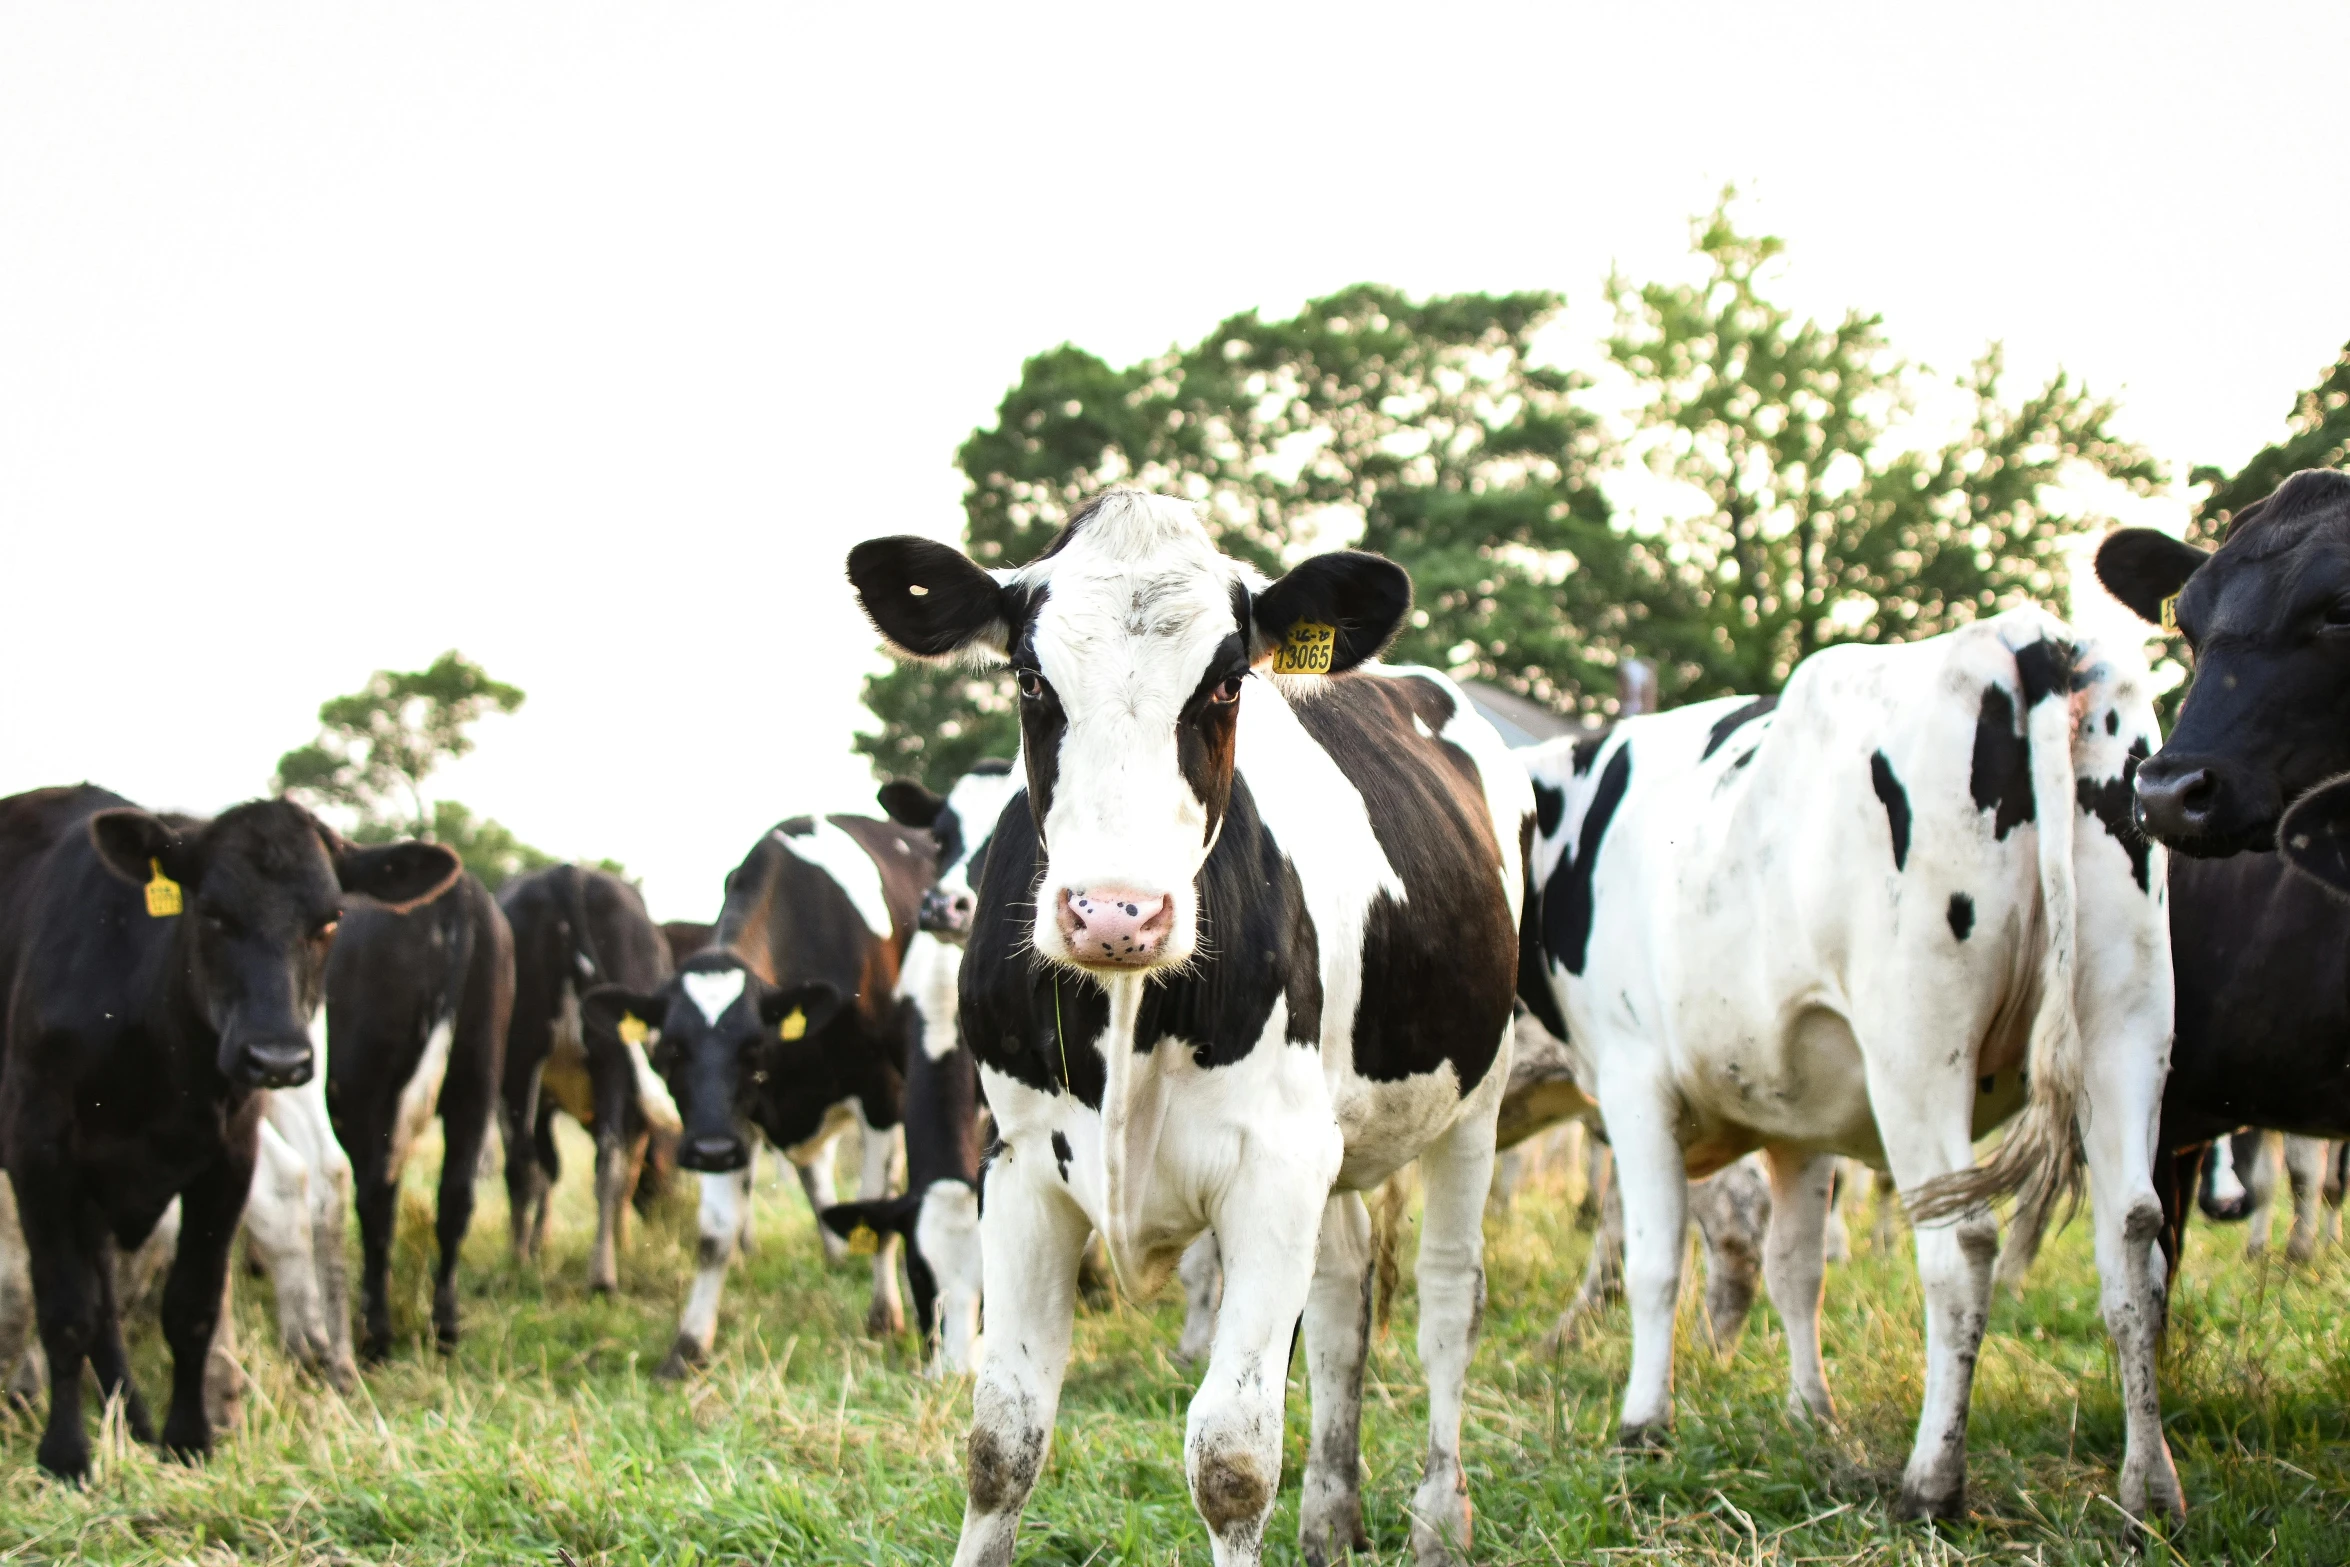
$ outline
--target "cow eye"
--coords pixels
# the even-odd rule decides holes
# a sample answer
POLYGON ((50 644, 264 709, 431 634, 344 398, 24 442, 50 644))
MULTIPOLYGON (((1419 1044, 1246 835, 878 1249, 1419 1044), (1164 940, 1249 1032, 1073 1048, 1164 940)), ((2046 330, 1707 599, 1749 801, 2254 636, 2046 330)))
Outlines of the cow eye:
POLYGON ((1045 687, 1040 674, 1032 668, 1022 667, 1015 670, 1015 676, 1021 695, 1029 700, 1037 700, 1043 698, 1045 687))
POLYGON ((1229 705, 1238 702, 1242 692, 1243 674, 1235 673, 1228 676, 1215 687, 1210 700, 1217 705, 1229 705))
POLYGON ((2350 628, 2350 597, 2334 601, 2326 610, 2323 619, 2324 626, 2328 629, 2343 629, 2350 628))

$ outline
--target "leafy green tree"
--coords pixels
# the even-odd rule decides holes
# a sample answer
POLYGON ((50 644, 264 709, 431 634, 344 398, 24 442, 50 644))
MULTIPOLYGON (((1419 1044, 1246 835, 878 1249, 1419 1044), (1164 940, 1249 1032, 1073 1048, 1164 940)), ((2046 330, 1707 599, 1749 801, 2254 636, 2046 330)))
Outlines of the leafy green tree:
MULTIPOLYGON (((315 808, 340 808, 351 816, 353 839, 378 842, 414 835, 447 844, 494 891, 508 878, 557 863, 553 857, 523 842, 509 829, 453 800, 428 801, 423 783, 440 765, 474 750, 469 726, 492 711, 513 714, 526 698, 519 688, 494 680, 479 666, 452 649, 422 672, 377 671, 360 691, 328 700, 319 710, 321 733, 315 741, 281 756, 274 788, 315 808)), ((606 860, 601 867, 619 873, 619 865, 606 860)))
MULTIPOLYGON (((965 545, 983 566, 1015 566, 1037 555, 1079 503, 1121 482, 1199 500, 1222 548, 1276 576, 1286 563, 1351 534, 1412 570, 1418 605, 1396 653, 1496 681, 1562 706, 1614 688, 1614 660, 1639 643, 1650 600, 1672 592, 1662 558, 1614 527, 1594 478, 1613 453, 1599 419, 1575 404, 1580 378, 1541 362, 1535 340, 1560 308, 1555 294, 1463 295, 1415 301, 1392 289, 1363 285, 1312 303, 1286 321, 1236 314, 1196 343, 1119 370, 1071 345, 1031 358, 989 428, 974 433, 957 457, 967 480, 965 545)), ((868 681, 865 696, 882 729, 855 742, 881 774, 906 773, 942 789, 974 758, 1010 754, 1018 742, 1014 708, 1002 676, 908 665, 868 681)))
POLYGON ((1935 634, 2028 599, 2055 604, 2062 589, 2060 543, 2084 524, 2051 511, 2047 491, 2082 466, 2146 493, 2163 480, 2152 458, 2110 432, 2114 404, 2092 397, 2062 374, 2018 406, 2001 400, 2002 355, 1994 345, 1959 385, 1972 417, 1955 439, 1922 449, 1903 440, 1917 401, 1919 372, 1891 351, 1878 316, 1851 312, 1833 326, 1798 317, 1766 292, 1764 271, 1784 250, 1779 239, 1739 233, 1724 202, 1697 227, 1695 249, 1706 273, 1697 283, 1633 285, 1616 276, 1608 284, 1619 322, 1606 350, 1638 388, 1631 449, 1696 500, 1692 512, 1666 523, 1661 533, 1681 591, 1659 607, 1645 651, 1657 659, 1666 702, 1778 688, 1801 658, 1835 640, 1902 641, 1935 634))
POLYGON ((2334 363, 2313 387, 2299 394, 2289 415, 2285 438, 2262 449, 2232 475, 2214 466, 2197 467, 2190 474, 2191 483, 2210 483, 2213 487, 2199 507, 2187 533, 2190 542, 2215 548, 2235 514, 2266 496, 2293 473, 2310 468, 2341 468, 2350 465, 2350 343, 2346 343, 2334 363))

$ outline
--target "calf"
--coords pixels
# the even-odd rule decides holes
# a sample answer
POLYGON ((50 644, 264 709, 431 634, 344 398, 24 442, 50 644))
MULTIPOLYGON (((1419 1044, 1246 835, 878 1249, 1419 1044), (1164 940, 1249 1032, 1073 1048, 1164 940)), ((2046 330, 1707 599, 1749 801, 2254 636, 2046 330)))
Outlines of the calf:
POLYGON ((497 1093, 515 987, 513 935, 496 901, 479 878, 468 873, 446 894, 408 913, 360 903, 344 919, 326 976, 329 1041, 326 1099, 335 1134, 353 1163, 363 1250, 364 1352, 377 1361, 390 1353, 392 1337, 386 1287, 400 1176, 418 1136, 437 1113, 442 1124, 443 1150, 438 1193, 433 1318, 438 1345, 446 1352, 460 1335, 454 1272, 473 1209, 475 1183, 497 1093))
POLYGON ((86 784, 0 800, 0 992, 9 998, 0 1055, 0 1165, 10 1176, 28 1249, 39 1330, 51 1377, 51 1409, 37 1459, 52 1474, 79 1479, 89 1468, 80 1397, 85 1364, 108 1396, 121 1392, 128 1429, 143 1442, 157 1435, 128 1372, 114 1294, 112 1253, 145 1239, 175 1196, 181 1203, 181 1236, 164 1294, 163 1328, 174 1355, 173 1395, 160 1438, 167 1451, 194 1457, 210 1450, 202 1382, 226 1281, 228 1248, 252 1183, 263 1090, 295 1087, 311 1079, 328 948, 347 893, 405 906, 439 894, 459 871, 450 850, 417 842, 355 848, 290 801, 248 802, 210 821, 153 815, 86 784))
POLYGON ((1314 1408, 1300 1525, 1307 1557, 1321 1562, 1363 1543, 1358 1430, 1371 1269, 1370 1222, 1360 1194, 1417 1156, 1427 1192, 1419 1277, 1422 1355, 1430 1386, 1429 1462, 1413 1503, 1415 1554, 1430 1562, 1467 1549, 1470 1511, 1459 1450, 1463 1389, 1482 1305, 1481 1219, 1509 1050, 1520 852, 1532 805, 1526 778, 1493 731, 1444 676, 1372 662, 1409 609, 1409 578, 1392 562, 1354 552, 1312 558, 1275 583, 1218 552, 1191 505, 1119 490, 1080 510, 1037 561, 993 575, 941 544, 906 536, 858 545, 848 570, 867 612, 895 648, 918 657, 1008 659, 1019 691, 1026 808, 1006 811, 988 853, 961 979, 962 1021, 1001 1135, 982 1214, 987 1329, 974 1398, 960 1564, 1009 1562, 1025 1499, 1042 1471, 1067 1361, 1079 1257, 1097 1228, 1131 1291, 1153 1289, 1198 1234, 1215 1231, 1226 1277, 1210 1364, 1187 1423, 1186 1470, 1219 1563, 1256 1562, 1280 1477, 1285 1368, 1302 1314, 1314 1408))
POLYGON ((2106 1318, 2122 1373, 2127 1440, 2119 1495, 2132 1514, 2182 1509, 2153 1382, 2160 1295, 2150 1262, 2161 1223, 2151 1144, 2173 1014, 2160 859, 2117 812, 2155 727, 2141 672, 2088 646, 2043 612, 2020 609, 1945 636, 1901 646, 1834 647, 1803 661, 1778 701, 1726 699, 1625 721, 1603 736, 1554 741, 1530 753, 1542 818, 1521 979, 1529 1006, 1574 1048, 1599 1101, 1619 1165, 1635 1343, 1621 1426, 1627 1443, 1656 1441, 1670 1421, 1673 1325, 1688 1182, 1761 1148, 1772 1172, 1764 1280, 1785 1323, 1796 1411, 1832 1415, 1817 1339, 1825 1222, 1837 1154, 1892 1169, 1911 1205, 1927 1312, 1927 1372, 1918 1431, 1896 1507, 1904 1515, 1955 1516, 1963 1510, 1968 1392, 1986 1318, 1997 1230, 1986 1200, 2019 1187, 2032 1213, 2069 1185, 2086 1147, 2106 1318), (1973 1139, 2022 1111, 1990 1168, 1971 1169, 1973 1139))
POLYGON ((633 886, 610 874, 566 863, 517 879, 503 890, 499 901, 513 932, 514 996, 500 1091, 512 1244, 517 1259, 536 1255, 544 1246, 552 1183, 561 1174, 553 1118, 560 1109, 594 1137, 597 1231, 589 1267, 590 1289, 615 1291, 625 1205, 633 1195, 642 1207, 657 1191, 681 1124, 669 1089, 645 1058, 644 1040, 584 1026, 580 997, 600 984, 645 990, 659 985, 673 973, 667 943, 633 886))
POLYGON ((975 880, 997 822, 1019 789, 1009 762, 982 759, 944 798, 903 779, 884 786, 880 799, 894 821, 929 832, 936 846, 939 876, 922 898, 917 930, 900 971, 899 996, 914 1009, 919 1048, 909 1056, 904 1115, 907 1173, 904 1195, 829 1207, 822 1215, 826 1229, 843 1238, 895 1233, 902 1241, 921 1334, 937 1344, 933 1373, 967 1372, 976 1360, 984 1279, 979 1238, 980 1101, 975 1061, 961 1039, 957 1016, 959 971, 977 899, 975 880))
MULTIPOLYGON (((662 1375, 676 1378, 705 1359, 714 1341, 724 1277, 747 1221, 753 1151, 762 1136, 796 1163, 817 1214, 831 1206, 830 1141, 852 1123, 864 1128, 863 1197, 884 1194, 893 1167, 915 1011, 897 995, 902 965, 935 864, 929 833, 858 816, 788 819, 766 834, 730 876, 714 943, 659 987, 607 986, 587 997, 593 1026, 643 1035, 681 1110, 680 1166, 702 1173, 701 1227, 696 1277, 662 1375)), ((868 1329, 879 1334, 903 1330, 903 1310, 896 1284, 896 1236, 877 1236, 868 1329)))

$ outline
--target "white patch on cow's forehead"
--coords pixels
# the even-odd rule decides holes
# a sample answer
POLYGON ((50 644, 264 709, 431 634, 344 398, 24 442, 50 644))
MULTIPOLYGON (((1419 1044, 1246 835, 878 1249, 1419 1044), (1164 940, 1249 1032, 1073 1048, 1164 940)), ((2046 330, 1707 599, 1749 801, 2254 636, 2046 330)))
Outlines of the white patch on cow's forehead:
POLYGON ((870 932, 885 939, 892 933, 893 923, 879 868, 859 842, 827 818, 817 817, 810 833, 796 836, 777 831, 774 839, 798 858, 825 872, 845 893, 870 932))
POLYGON ((1240 629, 1232 610, 1237 565, 1219 554, 1190 504, 1169 498, 1124 491, 1108 497, 1060 552, 1023 570, 1024 579, 1050 585, 1036 618, 1033 640, 1039 662, 1075 722, 1106 710, 1121 716, 1167 723, 1199 682, 1214 646, 1240 629))
POLYGON ((715 1025, 726 1010, 743 992, 746 979, 745 971, 737 966, 715 971, 689 971, 679 976, 681 987, 709 1024, 715 1025))

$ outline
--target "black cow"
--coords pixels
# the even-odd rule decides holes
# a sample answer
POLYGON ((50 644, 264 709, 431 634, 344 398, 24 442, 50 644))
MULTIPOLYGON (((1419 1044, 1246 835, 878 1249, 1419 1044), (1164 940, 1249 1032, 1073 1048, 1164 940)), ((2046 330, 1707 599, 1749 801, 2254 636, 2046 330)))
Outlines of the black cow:
POLYGON ((473 1211, 475 1180, 497 1093, 515 987, 513 937, 496 901, 478 877, 466 873, 448 893, 406 913, 370 903, 355 904, 343 921, 327 973, 329 1036, 327 1103, 336 1136, 352 1161, 363 1248, 364 1355, 380 1361, 393 1344, 386 1288, 400 1174, 418 1136, 437 1112, 444 1129, 436 1228, 438 1247, 433 1313, 437 1342, 445 1352, 460 1336, 454 1272, 473 1211))
MULTIPOLYGON (((865 1127, 862 1196, 885 1191, 895 1151, 907 1058, 919 1020, 897 994, 901 963, 914 933, 919 899, 934 877, 933 843, 927 833, 855 816, 787 819, 766 835, 729 877, 715 940, 664 986, 609 986, 588 996, 587 1012, 597 1028, 651 1030, 655 1064, 673 1089, 684 1123, 678 1163, 703 1175, 698 1272, 662 1375, 677 1377, 706 1356, 714 1339, 723 1278, 747 1222, 754 1141, 762 1136, 797 1164, 816 1213, 831 1205, 828 1144, 852 1120, 865 1127)), ((902 1330, 893 1236, 882 1237, 874 1258, 874 1293, 867 1325, 878 1334, 902 1330)))
POLYGON ((708 948, 714 938, 715 926, 708 923, 688 921, 666 921, 659 927, 669 951, 673 970, 681 966, 690 957, 708 948))
POLYGON ((591 1290, 615 1290, 624 1203, 633 1193, 641 1210, 659 1193, 680 1123, 668 1090, 646 1061, 643 1035, 629 1037, 583 1024, 580 997, 602 983, 642 990, 659 986, 673 973, 668 946, 634 887, 609 873, 563 864, 517 879, 504 889, 500 902, 514 932, 516 987, 501 1098, 512 1243, 517 1259, 534 1256, 543 1248, 552 1183, 561 1173, 552 1120, 560 1108, 595 1136, 598 1230, 590 1265, 591 1290))
POLYGON ((0 1162, 12 1180, 33 1271, 36 1310, 51 1377, 51 1409, 37 1459, 52 1474, 80 1479, 90 1461, 80 1405, 85 1362, 107 1395, 120 1390, 130 1431, 151 1442, 156 1432, 128 1372, 113 1286, 114 1249, 142 1242, 175 1196, 181 1201, 181 1232, 161 1312, 174 1363, 172 1399, 160 1436, 167 1452, 199 1457, 212 1443, 201 1387, 225 1286, 228 1251, 252 1182, 261 1090, 298 1085, 311 1077, 328 952, 346 894, 360 893, 401 908, 438 895, 459 872, 453 852, 413 841, 355 848, 290 801, 249 801, 209 821, 151 814, 93 785, 37 791, 0 801, 0 991, 9 997, 0 1061, 0 1162))

